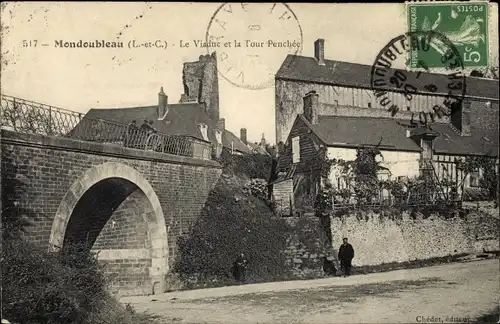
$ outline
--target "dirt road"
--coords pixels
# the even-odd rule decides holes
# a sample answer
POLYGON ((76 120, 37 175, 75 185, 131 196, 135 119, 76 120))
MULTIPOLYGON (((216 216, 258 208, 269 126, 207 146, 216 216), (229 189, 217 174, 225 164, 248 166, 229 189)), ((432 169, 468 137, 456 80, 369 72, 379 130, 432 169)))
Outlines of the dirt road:
POLYGON ((415 269, 354 276, 347 278, 338 277, 312 280, 281 282, 226 287, 168 293, 160 295, 122 298, 122 303, 130 303, 139 311, 146 311, 163 316, 166 323, 455 323, 473 319, 499 307, 500 285, 499 259, 452 264, 415 269))

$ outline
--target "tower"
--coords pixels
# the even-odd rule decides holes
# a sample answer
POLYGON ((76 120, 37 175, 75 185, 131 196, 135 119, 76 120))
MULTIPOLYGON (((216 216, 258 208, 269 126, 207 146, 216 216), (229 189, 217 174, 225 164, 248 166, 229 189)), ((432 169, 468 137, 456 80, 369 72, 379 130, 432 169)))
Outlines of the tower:
POLYGON ((204 104, 205 110, 212 120, 217 123, 219 119, 219 95, 218 80, 217 61, 216 52, 211 53, 213 54, 201 55, 198 61, 192 62, 185 62, 183 69, 183 78, 184 94, 181 95, 180 103, 191 102, 196 102, 204 104))

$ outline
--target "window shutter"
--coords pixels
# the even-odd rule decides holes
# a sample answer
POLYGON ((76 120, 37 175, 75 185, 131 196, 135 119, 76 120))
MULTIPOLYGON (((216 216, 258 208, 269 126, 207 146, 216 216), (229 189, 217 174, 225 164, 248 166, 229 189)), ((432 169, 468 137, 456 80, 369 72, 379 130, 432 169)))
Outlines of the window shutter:
POLYGON ((293 138, 292 139, 292 149, 293 159, 293 163, 297 163, 300 162, 300 137, 298 136, 293 138))

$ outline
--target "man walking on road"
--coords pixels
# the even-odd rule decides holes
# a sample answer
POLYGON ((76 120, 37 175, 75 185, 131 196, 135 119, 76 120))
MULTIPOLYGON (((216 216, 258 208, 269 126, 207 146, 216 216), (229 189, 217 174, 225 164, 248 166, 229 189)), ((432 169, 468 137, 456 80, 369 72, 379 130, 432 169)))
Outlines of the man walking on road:
POLYGON ((340 261, 343 274, 344 278, 350 275, 351 268, 352 264, 352 260, 354 257, 354 250, 351 244, 348 243, 348 239, 347 238, 343 238, 343 244, 339 247, 338 257, 340 261))

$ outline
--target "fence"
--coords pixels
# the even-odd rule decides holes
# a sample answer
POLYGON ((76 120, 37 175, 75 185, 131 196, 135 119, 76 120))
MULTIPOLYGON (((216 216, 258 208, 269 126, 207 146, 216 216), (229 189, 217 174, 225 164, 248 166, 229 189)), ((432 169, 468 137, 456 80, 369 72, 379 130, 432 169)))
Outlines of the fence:
POLYGON ((468 178, 468 173, 456 171, 452 175, 439 172, 440 161, 424 161, 416 159, 412 160, 386 161, 386 165, 378 174, 378 179, 373 179, 369 176, 360 176, 357 180, 353 173, 340 173, 328 178, 329 187, 318 178, 307 182, 308 177, 303 175, 293 177, 293 190, 289 188, 289 197, 281 197, 277 208, 283 213, 289 215, 302 214, 306 215, 312 212, 324 211, 366 208, 378 208, 388 206, 407 208, 414 207, 439 206, 449 208, 460 207, 468 190, 487 191, 483 188, 478 187, 470 188, 468 178), (409 176, 397 176, 408 172, 409 176), (397 174, 391 175, 390 168, 397 174), (414 170, 408 166, 415 166, 414 170), (318 191, 317 186, 322 188, 318 191))
POLYGON ((354 183, 347 188, 338 190, 337 188, 322 192, 322 203, 326 209, 332 209, 336 210, 343 209, 370 208, 375 208, 387 206, 400 207, 423 207, 427 206, 460 207, 464 196, 457 190, 458 183, 433 177, 424 178, 423 176, 408 179, 388 180, 383 180, 372 186, 371 188, 361 183, 354 183))
POLYGON ((143 129, 136 126, 103 119, 85 116, 84 114, 10 96, 1 94, 0 127, 20 132, 62 137, 95 142, 115 144, 137 149, 148 150, 177 155, 206 159, 212 159, 212 144, 191 137, 163 134, 152 129, 143 129))
MULTIPOLYGON (((362 202, 357 199, 355 194, 351 194, 347 199, 339 199, 339 193, 324 198, 323 204, 327 205, 322 212, 330 213, 328 212, 367 209, 377 209, 385 207, 412 208, 440 207, 443 208, 459 208, 462 204, 462 200, 458 199, 457 200, 447 199, 437 196, 434 192, 434 198, 429 198, 431 192, 418 195, 414 192, 408 191, 404 199, 399 200, 390 194, 382 198, 381 195, 368 202, 362 202)), ((278 214, 284 217, 295 216, 307 216, 316 215, 317 212, 318 202, 309 201, 309 205, 302 200, 301 204, 297 202, 291 202, 299 197, 288 197, 290 198, 280 200, 276 205, 276 209, 278 214)))

